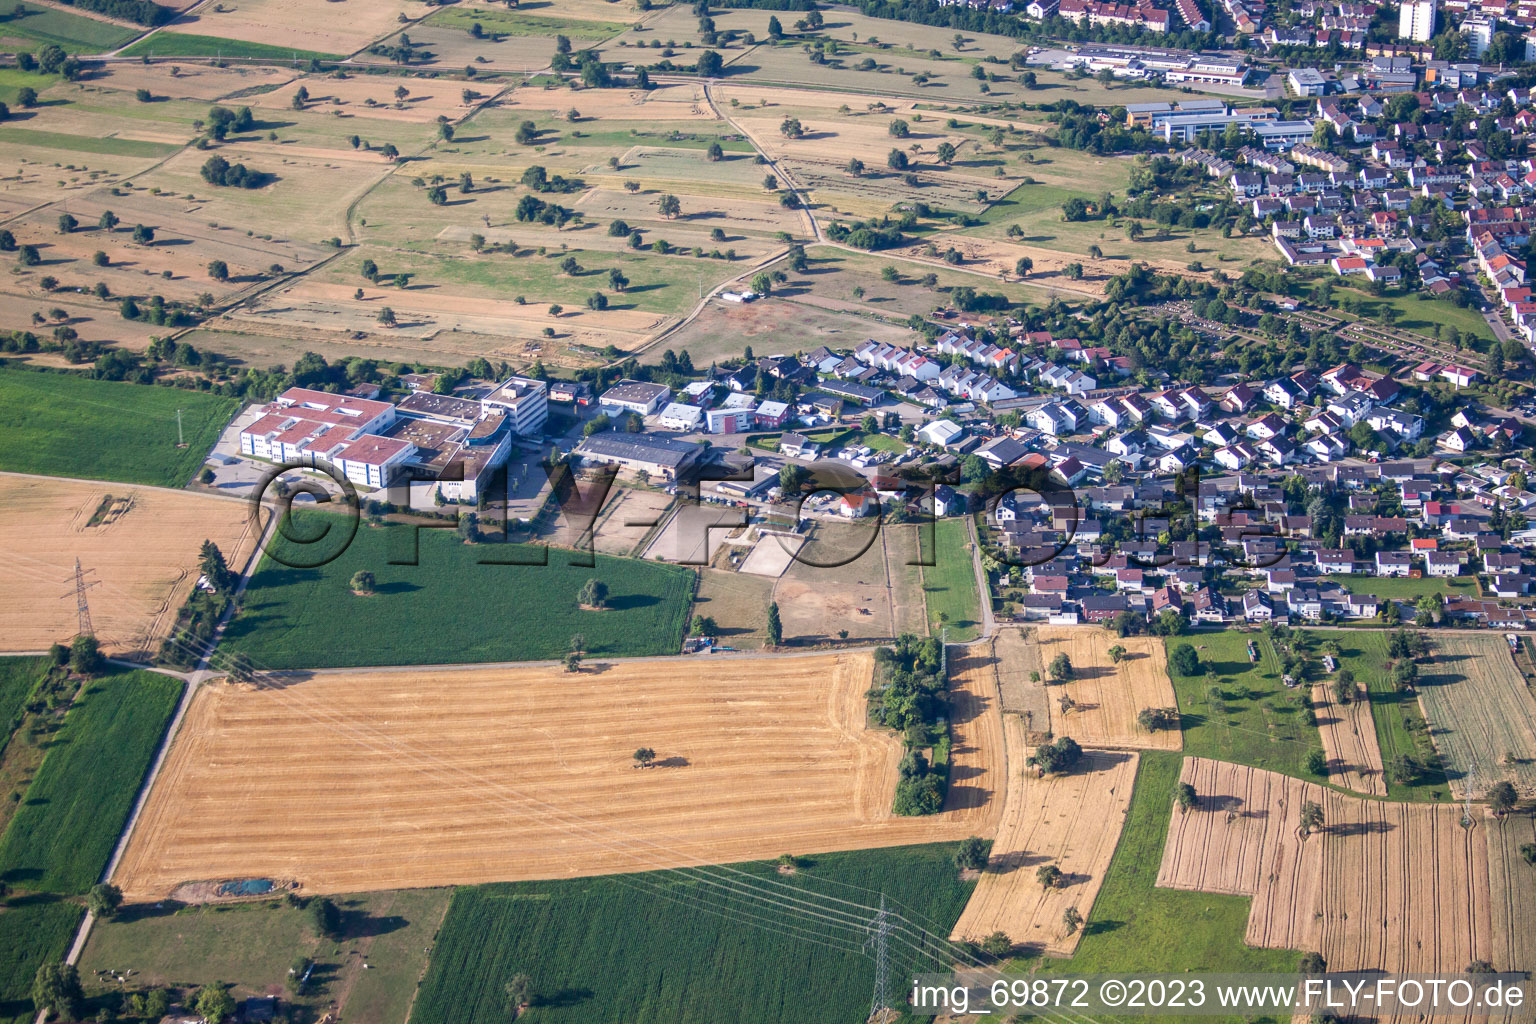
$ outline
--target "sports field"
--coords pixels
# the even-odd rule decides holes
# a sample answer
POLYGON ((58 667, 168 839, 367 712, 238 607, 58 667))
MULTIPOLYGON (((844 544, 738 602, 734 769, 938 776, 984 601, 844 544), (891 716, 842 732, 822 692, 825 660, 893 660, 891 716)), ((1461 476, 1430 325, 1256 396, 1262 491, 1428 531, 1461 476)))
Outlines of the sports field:
POLYGON ((54 737, 40 769, 0 842, 0 880, 13 887, 61 893, 82 893, 97 882, 110 857, 184 684, 179 680, 143 671, 114 671, 86 685, 54 737))
POLYGON ((246 876, 294 879, 316 892, 582 876, 802 853, 951 840, 987 831, 996 820, 1000 750, 994 714, 962 692, 956 698, 954 751, 966 806, 928 818, 897 818, 889 811, 902 746, 897 736, 865 727, 865 693, 871 682, 872 658, 860 653, 769 658, 695 658, 609 663, 571 674, 554 667, 402 670, 272 677, 260 687, 221 685, 199 690, 115 879, 133 899, 160 899, 188 880, 246 876), (642 745, 655 751, 656 765, 638 769, 631 754, 642 745))
POLYGON ((869 1008, 875 963, 863 952, 867 922, 877 913, 882 894, 899 914, 902 941, 890 943, 892 981, 918 969, 936 969, 918 949, 949 949, 942 942, 973 885, 959 880, 950 844, 810 856, 793 874, 780 873, 772 862, 729 864, 708 869, 466 888, 456 891, 412 1013, 411 1024, 503 1024, 509 1013, 505 982, 518 973, 528 974, 533 998, 528 1019, 575 1024, 616 1019, 633 1024, 806 1024, 864 1020, 869 1008))
POLYGON ((59 599, 72 586, 76 560, 86 572, 87 596, 97 639, 107 652, 126 655, 153 652, 172 627, 176 613, 199 577, 199 550, 204 540, 213 540, 235 572, 243 568, 256 542, 248 505, 240 501, 158 489, 46 479, 0 474, 0 563, 9 583, 0 589, 0 651, 37 651, 73 636, 77 628, 75 601, 59 599))
POLYGON ((290 569, 276 558, 298 559, 305 546, 279 538, 253 577, 240 613, 226 633, 226 644, 249 655, 260 666, 277 669, 561 659, 578 633, 589 657, 673 654, 680 650, 692 587, 692 570, 634 559, 595 555, 595 566, 573 564, 582 556, 565 550, 507 544, 463 544, 453 530, 421 529, 418 552, 412 553, 412 526, 363 527, 341 555, 318 569, 290 569), (606 609, 580 608, 577 594, 590 578, 609 587, 606 609), (354 595, 349 581, 359 569, 374 572, 377 582, 373 595, 354 595), (419 564, 390 564, 414 556, 419 564))
POLYGON ((0 367, 0 432, 8 441, 0 450, 0 470, 180 487, 189 481, 239 405, 235 400, 179 389, 94 380, 79 376, 0 367), (178 449, 177 410, 186 447, 178 449))

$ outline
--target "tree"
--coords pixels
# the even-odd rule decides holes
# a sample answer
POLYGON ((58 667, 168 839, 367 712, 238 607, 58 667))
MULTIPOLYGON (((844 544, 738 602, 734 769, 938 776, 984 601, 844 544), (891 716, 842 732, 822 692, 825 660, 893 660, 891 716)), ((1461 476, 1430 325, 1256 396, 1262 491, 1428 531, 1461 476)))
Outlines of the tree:
POLYGON ((392 308, 386 306, 381 309, 377 317, 378 322, 385 327, 394 327, 397 322, 396 315, 392 308))
POLYGON ((1322 806, 1314 801, 1304 801, 1300 810, 1299 829, 1303 837, 1321 829, 1324 825, 1324 815, 1322 806))
POLYGON ((675 195, 667 194, 662 196, 658 202, 658 211, 665 219, 672 219, 680 215, 681 209, 680 202, 675 195))
POLYGON ((71 671, 82 676, 90 676, 99 671, 104 660, 100 652, 97 640, 93 635, 86 634, 76 637, 71 644, 70 659, 71 671))
POLYGON ((768 609, 767 620, 767 640, 769 646, 779 646, 782 641, 782 627, 779 608, 776 602, 771 602, 768 609))
POLYGON ((83 998, 83 992, 75 965, 59 962, 41 964, 34 977, 31 995, 34 1007, 40 1013, 56 1016, 68 1020, 76 1020, 79 1015, 78 1011, 83 998))
POLYGON ((36 245, 28 244, 20 247, 18 258, 18 263, 22 266, 37 266, 41 261, 40 253, 36 245))
POLYGON ((1038 868, 1036 874, 1037 881, 1044 889, 1059 888, 1065 884, 1066 876, 1056 864, 1046 864, 1038 868))
POLYGON ((1487 797, 1490 807, 1496 816, 1501 817, 1514 809, 1518 800, 1518 795, 1513 785, 1508 780, 1497 782, 1488 792, 1487 797))
POLYGON ((223 282, 228 281, 229 277, 229 271, 226 262, 222 260, 214 259, 208 265, 208 271, 210 278, 216 281, 223 282))
POLYGON ((1328 776, 1329 768, 1325 753, 1320 749, 1314 748, 1308 752, 1306 759, 1306 770, 1311 774, 1321 776, 1328 776))
POLYGON ((207 984, 198 989, 193 1002, 194 1010, 210 1024, 221 1024, 235 1013, 235 1001, 226 988, 219 984, 207 984))
POLYGON ((335 903, 325 896, 316 896, 310 899, 307 909, 310 924, 320 938, 337 939, 341 937, 341 914, 335 903))
POLYGON ((1016 261, 1015 268, 1015 274, 1021 278, 1027 277, 1033 268, 1033 262, 1031 258, 1027 257, 1021 257, 1016 261))
POLYGON ((718 141, 713 141, 706 150, 706 157, 709 162, 718 162, 722 160, 724 155, 723 149, 718 141))
POLYGON ((1325 973, 1327 969, 1327 962, 1321 954, 1316 952, 1310 952, 1303 955, 1300 961, 1299 970, 1303 975, 1319 975, 1325 973))
POLYGON ((652 748, 646 747, 640 747, 633 753, 633 757, 638 767, 651 767, 656 758, 656 753, 652 748))
POLYGON ((964 840, 957 849, 954 857, 956 865, 961 871, 972 870, 978 871, 985 868, 988 861, 989 843, 985 840, 976 836, 971 836, 964 840))
POLYGON ((1107 652, 1113 664, 1117 664, 1121 662, 1127 652, 1125 648, 1121 645, 1116 644, 1111 646, 1107 652))
POLYGON ((1198 799, 1196 791, 1190 783, 1182 782, 1175 787, 1175 800, 1182 814, 1197 805, 1198 799))
POLYGON ((578 595, 578 603, 584 607, 596 609, 606 607, 609 590, 607 585, 600 580, 591 577, 582 586, 578 595))
POLYGON ((888 134, 893 137, 898 138, 906 138, 910 136, 910 129, 907 121, 900 119, 895 119, 888 123, 888 134))
POLYGON ((699 57, 696 64, 697 73, 701 76, 710 78, 719 77, 723 69, 723 60, 719 53, 712 50, 706 50, 699 57))
POLYGON ((19 105, 25 108, 35 107, 37 103, 37 94, 34 88, 29 86, 23 86, 18 89, 17 96, 17 101, 19 105))
POLYGON ((1072 678, 1073 672, 1071 661, 1065 651, 1053 658, 1048 667, 1049 678, 1059 682, 1064 682, 1072 678))
POLYGON ((858 157, 849 158, 846 168, 847 172, 854 177, 860 177, 864 173, 865 165, 858 157))
POLYGON ((1346 668, 1339 670, 1332 683, 1332 691, 1335 701, 1342 705, 1347 704, 1352 700, 1355 694, 1355 682, 1352 672, 1346 668))
POLYGON ((1069 771, 1081 757, 1081 748, 1071 737, 1060 737, 1052 743, 1040 745, 1027 760, 1028 764, 1038 769, 1042 775, 1063 773, 1069 771))
POLYGON ((226 593, 233 589, 235 575, 229 568, 220 548, 212 540, 205 540, 200 548, 199 557, 199 570, 216 592, 226 593))
POLYGON ((1193 646, 1186 642, 1177 643, 1169 652, 1168 657, 1169 666, 1179 675, 1187 677, 1196 676, 1202 674, 1202 668, 1198 653, 1193 646))
POLYGON ((906 153, 899 149, 892 149, 888 154, 887 162, 888 166, 891 170, 904 171, 909 167, 909 163, 906 153))
POLYGON ((108 920, 115 917, 122 902, 122 894, 119 888, 109 883, 97 883, 89 892, 87 898, 87 908, 97 919, 108 920))
POLYGON ((580 666, 583 659, 582 651, 572 650, 565 655, 563 661, 564 670, 568 673, 575 673, 580 671, 580 666))
POLYGON ((952 164, 956 156, 956 149, 954 145, 946 141, 939 144, 936 151, 936 155, 940 162, 947 165, 952 164))
POLYGON ((78 226, 78 222, 75 217, 68 213, 62 213, 58 219, 58 228, 60 232, 66 234, 72 233, 78 226))
POLYGON ((783 37, 783 31, 782 26, 779 20, 776 16, 770 16, 767 25, 767 33, 770 40, 774 42, 780 41, 783 37))
POLYGON ((514 1017, 531 1004, 533 996, 531 979, 524 973, 518 973, 507 983, 506 988, 511 1010, 514 1017))
POLYGON ((781 492, 785 497, 798 494, 809 475, 804 467, 794 463, 784 463, 779 472, 778 481, 781 492))
POLYGON ((982 951, 991 957, 998 958, 1006 956, 1013 949, 1013 941, 1004 931, 995 931, 983 939, 981 945, 982 951))

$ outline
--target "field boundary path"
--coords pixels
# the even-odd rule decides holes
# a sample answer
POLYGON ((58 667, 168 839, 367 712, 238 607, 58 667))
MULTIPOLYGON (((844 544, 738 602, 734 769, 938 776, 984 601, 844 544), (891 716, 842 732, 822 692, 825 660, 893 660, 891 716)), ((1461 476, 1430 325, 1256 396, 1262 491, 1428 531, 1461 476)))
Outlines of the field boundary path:
MULTIPOLYGON (((209 662, 260 560, 260 556, 279 518, 276 514, 270 514, 259 539, 239 577, 231 602, 215 627, 204 653, 193 671, 185 673, 129 662, 113 662, 186 680, 181 699, 162 737, 153 762, 140 787, 131 812, 100 880, 107 881, 111 879, 131 839, 145 804, 162 768, 196 692, 207 678, 214 675, 208 668, 209 662)), ((77 964, 94 924, 94 915, 87 909, 64 961, 72 965, 77 964)), ((42 1010, 35 1019, 35 1024, 46 1024, 47 1012, 42 1010)))

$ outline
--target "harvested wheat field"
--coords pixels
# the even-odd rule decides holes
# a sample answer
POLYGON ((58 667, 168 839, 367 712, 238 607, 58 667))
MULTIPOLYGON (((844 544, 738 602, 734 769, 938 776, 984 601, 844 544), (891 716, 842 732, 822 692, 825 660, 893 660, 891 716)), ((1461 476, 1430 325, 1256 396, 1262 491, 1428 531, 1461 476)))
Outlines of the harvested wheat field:
POLYGON ((262 687, 215 684, 198 692, 114 880, 133 899, 161 899, 185 881, 251 876, 297 879, 309 891, 331 892, 580 876, 962 838, 992 828, 998 808, 984 795, 1001 769, 995 710, 960 693, 955 749, 964 805, 927 819, 896 818, 890 811, 901 744, 895 735, 865 728, 864 697, 873 669, 868 653, 766 658, 667 659, 603 664, 572 675, 554 666, 354 672, 274 677, 262 687), (658 762, 637 769, 631 754, 641 745, 655 749, 658 762))
POLYGON ((1496 819, 1489 815, 1486 824, 1489 852, 1489 874, 1490 890, 1494 895, 1491 918, 1494 946, 1491 960, 1498 970, 1524 970, 1536 963, 1536 872, 1520 852, 1523 845, 1536 844, 1536 817, 1529 812, 1496 819))
POLYGON ((1493 932, 1486 821, 1462 828, 1460 807, 1364 800, 1256 768, 1194 758, 1186 759, 1181 778, 1195 787, 1199 803, 1191 810, 1173 816, 1159 874, 1159 885, 1253 895, 1245 941, 1250 945, 1320 951, 1332 970, 1381 970, 1412 973, 1458 972, 1473 960, 1492 960, 1514 940, 1493 932), (1303 802, 1317 802, 1323 807, 1323 829, 1303 839, 1297 830, 1303 802))
POLYGON ((1176 699, 1167 670, 1163 644, 1155 637, 1117 638, 1105 631, 1078 627, 1038 627, 1033 631, 1040 662, 1047 667, 1059 654, 1066 653, 1073 667, 1073 677, 1068 683, 1047 686, 1050 727, 1056 735, 1069 735, 1086 747, 1098 747, 1177 750, 1182 747, 1182 737, 1178 730, 1147 731, 1137 724, 1137 715, 1145 708, 1176 708, 1176 699), (1119 665, 1112 662, 1107 650, 1117 643, 1127 651, 1119 665), (1064 714, 1060 699, 1068 696, 1077 706, 1064 714))
MULTIPOLYGON (((421 123, 434 122, 440 114, 456 121, 470 112, 475 104, 463 101, 465 82, 458 80, 409 79, 405 100, 396 100, 395 89, 406 83, 394 77, 365 75, 346 79, 339 79, 327 76, 308 76, 288 83, 283 87, 256 97, 252 106, 274 110, 291 110, 293 98, 302 85, 308 92, 308 109, 351 117, 421 123)), ((497 90, 496 85, 475 89, 481 96, 480 102, 497 90)))
POLYGON ((106 65, 91 77, 90 84, 130 92, 144 87, 154 95, 205 101, 212 101, 229 94, 281 85, 294 79, 298 73, 290 69, 258 66, 221 68, 190 62, 184 65, 127 63, 106 65))
POLYGON ((320 4, 308 3, 303 0, 241 0, 237 3, 204 6, 195 14, 185 15, 163 31, 188 33, 331 54, 348 55, 399 28, 399 15, 420 16, 423 10, 402 0, 341 0, 320 4))
MULTIPOLYGON (((1050 955, 1069 956, 1074 951, 1083 929, 1066 934, 1062 915, 1073 906, 1086 921, 1092 921, 1091 910, 1118 841, 1128 807, 1136 772, 1137 754, 1090 750, 1070 775, 1042 779, 1016 769, 1009 773, 1007 795, 990 859, 950 938, 978 940, 1000 929, 1015 942, 1050 955), (1066 875, 1064 887, 1044 889, 1035 878, 1037 869, 1053 863, 1066 875)), ((1023 720, 1010 714, 1004 724, 1010 766, 1023 765, 1027 745, 1023 720)))
POLYGON ((1481 799, 1495 782, 1507 779, 1524 797, 1536 796, 1536 704, 1505 642, 1499 637, 1448 633, 1433 637, 1433 658, 1421 670, 1417 695, 1434 743, 1444 760, 1452 792, 1459 798, 1481 799))
POLYGON ((1347 704, 1340 706, 1333 698, 1330 685, 1318 684, 1313 687, 1312 701, 1328 765, 1330 781, 1358 793, 1379 797, 1387 797, 1386 780, 1370 704, 1364 686, 1357 683, 1355 696, 1347 704))
POLYGON ((206 538, 218 544, 232 568, 242 568, 255 541, 245 502, 161 489, 44 479, 0 473, 0 561, 8 583, 0 591, 0 651, 36 651, 73 636, 77 630, 75 601, 60 599, 72 587, 76 558, 96 585, 87 592, 95 634, 108 654, 123 655, 152 651, 169 630, 175 615, 197 578, 199 548, 206 538))

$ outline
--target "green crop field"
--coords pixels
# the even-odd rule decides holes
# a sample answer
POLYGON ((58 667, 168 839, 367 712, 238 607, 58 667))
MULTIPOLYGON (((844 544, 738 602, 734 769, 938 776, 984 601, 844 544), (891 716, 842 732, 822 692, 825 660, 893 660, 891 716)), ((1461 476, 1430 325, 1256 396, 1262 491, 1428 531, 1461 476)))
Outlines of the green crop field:
POLYGON ((0 128, 0 144, 45 148, 71 152, 80 152, 137 157, 155 157, 166 156, 179 151, 182 147, 172 144, 106 137, 100 138, 10 127, 0 128))
MULTIPOLYGON (((950 518, 937 521, 934 528, 934 565, 922 567, 923 588, 926 596, 930 633, 937 637, 942 629, 948 628, 948 639, 953 642, 964 642, 978 637, 981 626, 981 617, 975 572, 966 525, 963 519, 950 518)), ((920 539, 926 531, 919 530, 920 539)))
POLYGON ((13 886, 38 891, 82 893, 96 883, 110 856, 184 685, 181 681, 149 672, 123 671, 109 674, 87 685, 66 715, 61 730, 53 736, 40 769, 0 842, 0 879, 13 886))
MULTIPOLYGON (((550 548, 547 564, 479 564, 481 559, 540 561, 544 548, 509 544, 465 545, 452 530, 422 529, 417 565, 389 564, 410 556, 412 526, 361 527, 341 556, 318 569, 292 569, 266 554, 246 593, 242 611, 226 633, 226 644, 245 652, 260 666, 279 669, 557 659, 567 652, 572 635, 584 635, 589 656, 673 655, 679 651, 692 591, 693 572, 678 567, 598 554, 594 568, 572 564, 584 555, 550 548), (576 595, 587 579, 604 581, 610 590, 608 610, 590 611, 579 608, 576 595), (352 594, 348 583, 356 571, 366 569, 376 574, 377 593, 365 597, 352 594)), ((292 545, 284 539, 275 546, 280 555, 292 545)))
POLYGON ((215 56, 227 58, 251 58, 276 61, 342 60, 344 55, 316 52, 226 38, 164 31, 135 43, 124 51, 122 55, 135 57, 144 56, 166 57, 171 56, 215 56))
MULTIPOLYGON (((1387 643, 1388 634, 1381 631, 1349 630, 1313 630, 1308 633, 1319 640, 1333 639, 1340 644, 1340 667, 1348 668, 1368 689, 1382 762, 1389 765, 1394 757, 1404 753, 1418 757, 1422 761, 1435 753, 1417 698, 1411 694, 1398 693, 1391 684, 1387 643)), ((1448 781, 1440 771, 1427 772, 1412 784, 1401 784, 1386 775, 1389 797, 1396 800, 1429 801, 1450 799, 1448 781)))
POLYGON ((75 903, 38 895, 19 898, 0 908, 0 1024, 29 1024, 36 1017, 30 995, 37 968, 45 962, 62 960, 84 912, 83 908, 75 903))
POLYGON ((1142 751, 1132 799, 1118 845, 1077 950, 1069 960, 1046 960, 1039 965, 1043 971, 1066 974, 1183 972, 1193 969, 1216 972, 1294 972, 1299 960, 1298 952, 1248 947, 1242 943, 1251 902, 1249 897, 1156 888, 1156 882, 1172 810, 1172 796, 1183 758, 1178 752, 1142 751))
MULTIPOLYGON (((458 889, 455 894, 414 1007, 411 1024, 501 1024, 509 1018, 505 985, 516 973, 528 974, 535 1001, 528 1018, 546 1022, 650 1024, 783 1024, 863 1021, 868 1013, 875 965, 862 951, 868 912, 833 899, 878 907, 882 893, 898 901, 911 926, 944 937, 955 922, 974 884, 959 881, 950 844, 821 855, 794 875, 779 875, 773 864, 761 862, 695 872, 668 872, 458 889), (819 914, 856 911, 853 926, 835 926, 824 917, 786 911, 791 899, 804 901, 819 914), (772 905, 738 894, 745 886, 779 895, 772 905), (704 873, 739 887, 736 895, 701 880, 704 873)), ((914 966, 906 943, 893 943, 892 977, 899 980, 914 966)))
POLYGON ((95 53, 115 49, 132 39, 143 31, 20 0, 0 0, 0 38, 35 42, 38 47, 49 44, 56 44, 72 53, 95 53))
POLYGON ((1190 678, 1170 671, 1181 713, 1185 753, 1259 767, 1319 782, 1304 769, 1308 751, 1323 748, 1316 725, 1309 724, 1297 698, 1311 694, 1307 687, 1285 688, 1281 665, 1271 642, 1261 634, 1221 631, 1168 639, 1167 647, 1186 642, 1196 647, 1205 672, 1190 678), (1261 660, 1250 664, 1245 645, 1250 638, 1257 644, 1261 660))
POLYGON ((0 367, 0 433, 7 441, 0 449, 0 470, 180 487, 192 477, 239 406, 236 400, 182 389, 93 380, 80 376, 0 367), (178 408, 187 448, 176 448, 178 408))
POLYGON ((26 705, 40 678, 44 675, 51 663, 49 659, 24 657, 0 658, 0 756, 4 752, 11 738, 23 720, 26 705))

